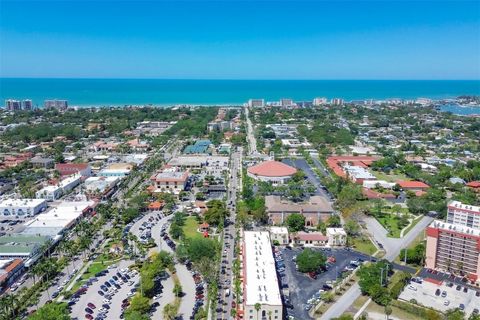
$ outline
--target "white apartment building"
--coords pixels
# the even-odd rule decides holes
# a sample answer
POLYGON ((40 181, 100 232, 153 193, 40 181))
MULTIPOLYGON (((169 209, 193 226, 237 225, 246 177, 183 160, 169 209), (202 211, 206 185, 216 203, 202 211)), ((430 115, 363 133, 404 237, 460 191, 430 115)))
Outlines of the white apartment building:
POLYGON ((265 231, 244 231, 243 263, 244 283, 244 319, 265 319, 278 320, 283 319, 283 309, 275 266, 270 239, 269 232, 265 231), (258 304, 261 306, 258 310, 254 306, 258 304))
POLYGON ((465 226, 471 228, 480 229, 480 207, 478 206, 467 205, 462 203, 458 201, 453 201, 448 204, 447 211, 447 222, 452 224, 465 226))

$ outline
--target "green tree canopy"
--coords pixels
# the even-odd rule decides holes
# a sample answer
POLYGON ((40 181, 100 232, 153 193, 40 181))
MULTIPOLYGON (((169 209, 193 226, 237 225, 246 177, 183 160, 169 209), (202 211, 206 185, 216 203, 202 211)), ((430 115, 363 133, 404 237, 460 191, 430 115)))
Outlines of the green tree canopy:
POLYGON ((302 252, 298 254, 296 260, 299 271, 304 273, 309 272, 315 272, 324 267, 326 262, 326 258, 324 254, 320 252, 315 251, 309 248, 305 248, 302 252))

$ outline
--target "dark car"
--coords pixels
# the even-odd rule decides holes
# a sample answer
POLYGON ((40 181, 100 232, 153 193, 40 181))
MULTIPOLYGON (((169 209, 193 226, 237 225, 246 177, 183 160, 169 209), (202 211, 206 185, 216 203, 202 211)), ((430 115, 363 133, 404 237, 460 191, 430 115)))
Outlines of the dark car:
POLYGON ((105 293, 101 290, 99 290, 98 293, 99 295, 103 296, 104 294, 105 293))
POLYGON ((461 290, 461 286, 459 285, 457 285, 456 290, 459 291, 461 290))
POLYGON ((85 307, 85 312, 87 312, 89 314, 93 314, 93 310, 87 307, 86 309, 85 307))
POLYGON ((106 286, 110 288, 112 285, 108 282, 107 281, 103 284, 106 286))

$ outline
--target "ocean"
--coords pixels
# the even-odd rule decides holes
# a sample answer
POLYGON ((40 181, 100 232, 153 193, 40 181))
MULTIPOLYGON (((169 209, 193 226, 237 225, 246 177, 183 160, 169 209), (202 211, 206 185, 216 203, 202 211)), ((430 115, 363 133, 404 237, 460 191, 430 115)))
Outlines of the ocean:
POLYGON ((437 99, 452 98, 462 95, 480 95, 480 81, 450 81, 352 80, 171 80, 149 79, 42 79, 20 78, 0 78, 0 95, 2 100, 9 99, 32 99, 34 105, 42 106, 45 99, 67 99, 70 106, 109 106, 142 105, 152 104, 158 106, 167 106, 177 104, 216 105, 228 105, 241 104, 252 98, 263 98, 267 101, 274 101, 283 98, 291 98, 297 101, 311 101, 314 97, 341 98, 349 101, 353 100, 399 98, 410 99, 422 97, 437 99))

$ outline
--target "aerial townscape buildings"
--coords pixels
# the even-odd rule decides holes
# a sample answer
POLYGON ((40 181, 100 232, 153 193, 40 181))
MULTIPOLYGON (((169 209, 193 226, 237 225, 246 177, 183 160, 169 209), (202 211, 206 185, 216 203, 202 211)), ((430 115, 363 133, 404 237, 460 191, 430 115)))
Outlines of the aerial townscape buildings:
MULTIPOLYGON (((92 315, 93 319, 118 319, 127 317, 141 298, 149 308, 138 312, 149 318, 161 318, 168 312, 195 318, 208 314, 225 319, 330 319, 364 312, 374 314, 380 308, 395 306, 395 312, 420 313, 426 307, 440 317, 454 307, 466 315, 477 315, 480 292, 480 189, 478 137, 479 118, 448 115, 438 110, 437 101, 396 99, 355 101, 318 97, 310 101, 250 99, 242 106, 221 107, 179 106, 168 108, 140 107, 76 109, 61 100, 46 101, 26 123, 3 122, 0 138, 3 144, 0 167, 0 286, 2 295, 35 296, 36 307, 19 305, 18 310, 42 309, 65 300, 67 316, 92 315), (72 122, 51 127, 59 115, 72 122), (169 301, 178 301, 179 309, 171 311, 169 301), (360 293, 371 298, 367 304, 360 293)), ((7 100, 4 114, 20 116, 29 112, 20 101, 7 100)))

